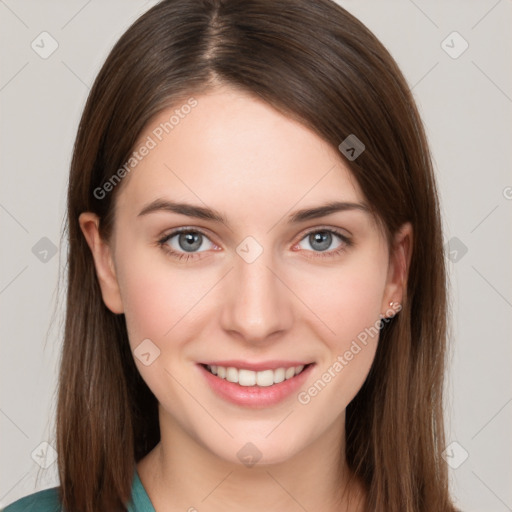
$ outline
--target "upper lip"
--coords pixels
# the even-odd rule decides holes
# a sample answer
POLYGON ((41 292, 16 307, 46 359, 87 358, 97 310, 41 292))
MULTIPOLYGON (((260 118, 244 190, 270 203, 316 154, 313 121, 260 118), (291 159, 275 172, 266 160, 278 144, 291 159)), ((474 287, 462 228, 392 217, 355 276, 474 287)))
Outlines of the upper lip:
POLYGON ((220 361, 211 361, 201 362, 200 364, 211 366, 232 367, 239 369, 245 369, 254 371, 275 370, 279 368, 287 368, 310 364, 311 362, 284 360, 273 360, 261 362, 251 362, 240 360, 222 360, 220 361))

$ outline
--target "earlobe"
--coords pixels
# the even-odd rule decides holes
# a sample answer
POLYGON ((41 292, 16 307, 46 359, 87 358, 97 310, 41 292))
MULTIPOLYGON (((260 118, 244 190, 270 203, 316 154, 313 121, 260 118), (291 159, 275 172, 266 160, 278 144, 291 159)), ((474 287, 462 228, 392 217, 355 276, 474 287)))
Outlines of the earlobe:
POLYGON ((100 236, 99 229, 99 219, 97 215, 91 212, 84 212, 79 217, 79 224, 83 234, 91 251, 94 261, 96 273, 100 286, 104 303, 114 314, 120 314, 124 312, 121 296, 113 262, 111 249, 108 243, 100 236))
POLYGON ((407 221, 396 234, 394 240, 394 245, 389 263, 387 284, 383 299, 383 310, 389 309, 389 303, 402 304, 404 291, 406 289, 413 247, 413 232, 411 223, 407 221))

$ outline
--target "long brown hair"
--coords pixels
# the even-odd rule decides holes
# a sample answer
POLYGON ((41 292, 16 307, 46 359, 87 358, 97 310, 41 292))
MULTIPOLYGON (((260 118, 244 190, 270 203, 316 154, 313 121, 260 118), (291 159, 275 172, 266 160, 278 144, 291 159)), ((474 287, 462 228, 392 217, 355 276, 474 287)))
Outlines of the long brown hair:
POLYGON ((101 197, 96 193, 125 163, 142 131, 157 113, 222 82, 248 91, 316 132, 335 148, 351 133, 364 143, 366 150, 355 160, 344 160, 384 228, 391 248, 392 237, 405 221, 413 224, 414 248, 401 310, 393 320, 382 325, 376 356, 367 380, 346 411, 346 452, 348 465, 367 487, 367 510, 397 512, 453 511, 448 489, 447 467, 440 454, 444 448, 443 403, 447 296, 439 200, 425 133, 408 84, 386 49, 363 24, 331 0, 163 0, 138 19, 116 43, 93 84, 78 130, 70 171, 67 228, 69 238, 67 312, 59 384, 56 427, 61 501, 65 510, 80 512, 124 510, 129 499, 135 464, 157 444, 160 437, 156 399, 138 373, 129 346, 124 316, 113 314, 103 303, 91 253, 77 223, 80 212, 91 211, 99 215, 102 236, 108 239, 114 221, 115 199, 123 183, 101 197))

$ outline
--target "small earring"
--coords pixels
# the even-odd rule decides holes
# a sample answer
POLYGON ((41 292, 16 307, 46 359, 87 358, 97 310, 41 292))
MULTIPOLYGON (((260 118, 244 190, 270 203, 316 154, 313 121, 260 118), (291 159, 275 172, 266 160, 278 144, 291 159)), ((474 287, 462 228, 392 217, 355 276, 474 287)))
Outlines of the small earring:
POLYGON ((397 313, 401 310, 401 304, 398 302, 390 301, 389 304, 390 308, 391 308, 394 310, 392 315, 386 318, 390 319, 395 317, 397 313))

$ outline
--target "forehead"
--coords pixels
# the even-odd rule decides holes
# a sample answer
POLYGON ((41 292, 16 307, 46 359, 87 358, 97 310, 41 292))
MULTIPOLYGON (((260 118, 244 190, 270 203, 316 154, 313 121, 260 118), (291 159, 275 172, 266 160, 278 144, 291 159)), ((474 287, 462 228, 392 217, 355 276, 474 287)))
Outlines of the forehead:
POLYGON ((167 196, 176 200, 199 200, 215 208, 249 215, 251 211, 285 209, 297 204, 306 205, 329 201, 364 201, 361 190, 338 151, 305 126, 282 114, 266 103, 240 90, 225 87, 193 98, 196 102, 193 108, 183 108, 187 101, 166 109, 152 119, 135 144, 135 150, 145 144, 152 147, 130 173, 120 192, 119 206, 137 208, 158 197, 167 196))

